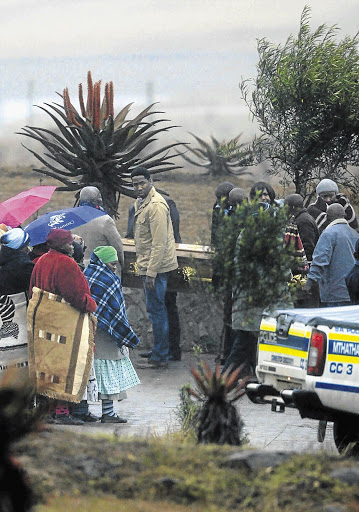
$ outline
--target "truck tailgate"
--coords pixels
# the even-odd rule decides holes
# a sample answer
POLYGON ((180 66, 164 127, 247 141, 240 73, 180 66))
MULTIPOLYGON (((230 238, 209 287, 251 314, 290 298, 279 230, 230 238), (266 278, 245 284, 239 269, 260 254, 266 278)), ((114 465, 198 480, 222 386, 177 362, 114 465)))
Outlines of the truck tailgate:
POLYGON ((272 385, 279 391, 285 389, 301 388, 305 381, 309 340, 311 329, 301 322, 298 322, 291 313, 281 313, 276 317, 264 317, 261 324, 258 342, 258 357, 256 370, 258 379, 265 384, 272 385))

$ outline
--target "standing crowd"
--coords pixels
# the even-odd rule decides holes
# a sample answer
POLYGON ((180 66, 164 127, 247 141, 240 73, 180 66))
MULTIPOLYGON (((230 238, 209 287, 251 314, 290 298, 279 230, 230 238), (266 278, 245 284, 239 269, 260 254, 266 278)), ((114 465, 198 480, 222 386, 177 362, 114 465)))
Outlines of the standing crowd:
MULTIPOLYGON (((32 247, 30 237, 20 226, 12 228, 0 223, 0 342, 1 346, 0 373, 13 364, 19 369, 19 375, 30 375, 37 387, 38 400, 48 408, 48 422, 80 425, 85 422, 122 423, 128 421, 115 411, 114 403, 126 399, 126 390, 141 383, 128 353, 140 343, 127 317, 120 273, 124 266, 124 253, 121 237, 112 218, 105 214, 73 230, 51 229, 45 243, 32 247), (102 415, 99 419, 90 412, 89 402, 98 400, 102 403, 102 415)), ((358 224, 353 207, 332 179, 324 179, 317 185, 317 200, 306 209, 300 194, 290 194, 282 200, 276 199, 274 190, 268 183, 260 182, 253 185, 248 193, 229 182, 221 183, 215 190, 216 201, 213 207, 211 237, 211 245, 217 251, 223 241, 221 227, 226 217, 234 216, 242 203, 256 201, 263 210, 286 208, 288 222, 282 242, 293 249, 293 273, 305 276, 306 284, 294 307, 326 307, 359 304, 359 243, 358 224)), ((181 360, 180 327, 176 292, 168 289, 170 274, 177 271, 176 243, 181 243, 179 228, 179 213, 173 200, 161 196, 154 187, 149 170, 139 166, 130 173, 137 198, 129 212, 126 238, 134 238, 137 267, 143 283, 147 312, 153 328, 153 350, 139 354, 145 362, 136 366, 158 371, 166 369, 169 361, 181 360)), ((258 333, 263 310, 251 306, 249 296, 243 292, 234 301, 230 282, 225 284, 223 319, 224 327, 222 371, 242 366, 243 376, 254 371, 258 333)), ((88 186, 80 191, 79 205, 103 210, 101 193, 96 187, 88 186)), ((222 286, 220 269, 213 266, 213 287, 222 286)), ((233 238, 233 254, 242 234, 236 231, 233 238)))
MULTIPOLYGON (((238 205, 256 199, 263 210, 271 209, 275 215, 275 210, 284 206, 288 217, 288 221, 283 238, 284 245, 290 246, 293 257, 292 276, 299 275, 305 282, 301 295, 293 300, 283 289, 283 301, 277 307, 332 307, 359 304, 359 241, 358 224, 354 209, 345 195, 339 192, 337 184, 329 179, 322 179, 316 187, 317 199, 308 208, 304 208, 304 199, 298 194, 290 194, 282 200, 275 197, 275 191, 268 183, 260 182, 254 184, 249 192, 249 199, 246 193, 229 182, 222 182, 215 191, 216 201, 213 207, 211 240, 213 247, 218 249, 223 242, 221 238, 221 224, 225 218, 236 215, 238 205)), ((241 293, 233 302, 231 287, 227 285, 224 295, 224 320, 225 324, 223 345, 223 371, 236 368, 242 365, 242 375, 250 375, 254 372, 256 357, 256 349, 263 309, 251 306, 245 293, 241 293)), ((236 232, 233 237, 236 242, 240 241, 241 233, 236 232)), ((214 284, 218 286, 218 277, 214 268, 214 284)))
MULTIPOLYGON (((140 341, 128 322, 121 279, 124 257, 122 241, 112 218, 106 213, 71 231, 51 228, 45 243, 30 250, 31 242, 28 234, 21 227, 11 228, 0 224, 0 315, 1 319, 0 340, 3 350, 0 363, 0 373, 13 364, 27 373, 36 384, 39 401, 48 407, 48 421, 61 424, 80 425, 85 422, 122 423, 128 421, 115 412, 114 402, 126 399, 126 390, 141 383, 129 357, 129 349, 135 348, 140 341), (102 400, 102 417, 97 419, 89 410, 89 401, 102 400)), ((132 171, 133 186, 138 197, 129 215, 129 228, 135 241, 137 264, 143 283, 147 310, 153 329, 153 348, 150 353, 141 354, 148 359, 140 368, 167 369, 168 359, 181 360, 179 319, 175 292, 166 291, 169 274, 177 269, 175 238, 180 242, 178 213, 174 202, 166 201, 154 188, 150 174, 146 168, 140 167, 132 171)), ((103 210, 101 192, 95 187, 88 186, 80 191, 79 205, 103 210)))

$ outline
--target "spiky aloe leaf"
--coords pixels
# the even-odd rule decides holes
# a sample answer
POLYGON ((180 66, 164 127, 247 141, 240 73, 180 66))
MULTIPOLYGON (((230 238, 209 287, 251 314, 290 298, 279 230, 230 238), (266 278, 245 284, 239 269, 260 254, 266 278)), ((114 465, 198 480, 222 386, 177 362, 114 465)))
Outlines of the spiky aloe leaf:
POLYGON ((190 388, 188 391, 188 393, 196 398, 200 401, 203 401, 203 398, 196 392, 192 389, 190 388))
POLYGON ((131 102, 122 109, 117 115, 114 120, 114 130, 116 131, 122 125, 125 120, 128 113, 130 109, 133 104, 133 102, 131 102))
POLYGON ((213 146, 201 138, 192 133, 191 134, 200 146, 194 148, 188 147, 187 150, 190 154, 183 154, 182 158, 191 164, 201 168, 207 168, 209 173, 214 175, 231 174, 237 175, 242 174, 252 174, 245 168, 253 164, 253 151, 248 147, 246 148, 244 144, 238 144, 241 134, 234 138, 228 143, 220 143, 215 137, 211 136, 211 141, 213 146))
POLYGON ((191 370, 192 374, 194 377, 201 392, 206 396, 208 395, 208 393, 209 389, 207 384, 203 378, 203 376, 201 376, 199 372, 197 372, 193 367, 191 370))
POLYGON ((105 207, 111 215, 116 216, 121 192, 134 198, 130 176, 131 170, 138 165, 142 165, 154 173, 166 172, 182 167, 171 162, 174 155, 167 154, 169 150, 181 145, 181 143, 170 144, 149 154, 143 152, 163 133, 174 128, 174 126, 162 126, 167 121, 162 117, 156 120, 152 117, 163 113, 152 110, 155 104, 149 105, 131 120, 127 118, 132 104, 126 105, 114 119, 113 112, 113 83, 105 84, 105 94, 101 108, 100 93, 100 81, 93 83, 90 71, 87 77, 87 89, 88 93, 86 107, 83 95, 83 86, 79 83, 79 111, 72 105, 67 87, 59 96, 63 99, 64 105, 45 103, 45 107, 38 107, 49 115, 56 127, 56 131, 35 127, 24 127, 21 134, 42 144, 47 151, 43 156, 26 147, 47 169, 35 169, 36 171, 59 180, 66 186, 59 190, 77 190, 86 185, 92 184, 100 188, 104 199, 105 207), (53 165, 54 161, 66 170, 58 169, 53 165), (71 175, 72 180, 67 179, 71 175))

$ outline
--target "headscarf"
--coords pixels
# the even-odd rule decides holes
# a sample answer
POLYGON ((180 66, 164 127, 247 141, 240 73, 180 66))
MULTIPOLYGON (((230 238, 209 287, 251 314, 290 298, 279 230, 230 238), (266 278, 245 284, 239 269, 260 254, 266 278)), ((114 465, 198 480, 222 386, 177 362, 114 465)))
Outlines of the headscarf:
POLYGON ((56 250, 61 250, 66 244, 71 243, 73 242, 73 238, 71 232, 60 228, 58 229, 51 229, 51 230, 47 237, 46 242, 49 247, 56 250))
POLYGON ((106 264, 107 263, 111 262, 118 261, 118 257, 116 249, 112 246, 98 246, 93 251, 102 262, 106 264))
POLYGON ((21 249, 27 246, 30 242, 30 238, 28 234, 21 228, 14 228, 7 231, 1 235, 0 242, 2 245, 12 249, 21 249))
POLYGON ((106 331, 113 337, 116 344, 120 348, 124 345, 133 348, 139 343, 139 339, 132 329, 128 321, 120 277, 113 273, 97 255, 93 251, 90 262, 84 273, 90 287, 92 298, 97 302, 97 308, 94 314, 98 321, 98 328, 102 328, 106 331))

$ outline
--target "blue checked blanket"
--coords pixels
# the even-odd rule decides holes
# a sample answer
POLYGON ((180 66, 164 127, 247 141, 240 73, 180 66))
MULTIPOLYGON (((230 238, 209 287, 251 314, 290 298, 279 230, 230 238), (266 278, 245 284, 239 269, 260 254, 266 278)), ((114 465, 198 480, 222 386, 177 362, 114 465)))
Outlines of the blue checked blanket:
POLYGON ((93 253, 92 253, 90 262, 84 273, 89 284, 92 298, 97 302, 97 308, 94 314, 98 322, 98 326, 102 328, 115 338, 117 346, 121 348, 124 345, 133 349, 140 341, 130 326, 127 316, 120 277, 116 275, 93 253))

